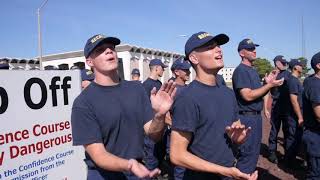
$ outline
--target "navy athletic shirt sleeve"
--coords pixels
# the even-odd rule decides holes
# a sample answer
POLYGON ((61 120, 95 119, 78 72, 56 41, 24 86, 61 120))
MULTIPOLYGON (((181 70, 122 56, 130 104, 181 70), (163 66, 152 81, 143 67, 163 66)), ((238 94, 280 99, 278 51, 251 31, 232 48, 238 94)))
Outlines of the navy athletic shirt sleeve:
POLYGON ((248 66, 241 63, 235 70, 232 77, 233 90, 234 90, 238 103, 239 107, 239 111, 261 111, 263 107, 263 97, 260 97, 252 101, 246 101, 242 96, 240 92, 240 90, 244 88, 248 88, 254 90, 259 88, 263 85, 261 85, 259 76, 256 70, 251 67, 248 66))
POLYGON ((183 95, 178 97, 177 97, 175 101, 173 106, 172 111, 179 115, 179 120, 173 120, 173 125, 174 129, 178 130, 183 131, 194 133, 198 125, 198 121, 195 120, 198 119, 199 115, 199 110, 196 104, 191 98, 192 97, 184 96, 183 95))
POLYGON ((154 115, 149 98, 148 98, 144 89, 141 84, 130 81, 121 81, 120 84, 113 86, 102 86, 92 82, 76 99, 73 105, 71 118, 73 138, 73 145, 83 145, 95 143, 103 143, 107 150, 114 155, 124 158, 134 158, 141 159, 143 156, 143 148, 144 126, 148 121, 152 119, 154 115))
POLYGON ((296 81, 295 77, 291 77, 293 78, 290 78, 288 82, 289 92, 291 94, 299 95, 299 82, 296 81))
POLYGON ((303 89, 302 85, 299 80, 299 79, 293 76, 288 79, 288 84, 289 94, 294 94, 298 96, 298 98, 299 106, 302 107, 302 97, 303 89))
POLYGON ((310 100, 312 104, 312 106, 319 105, 320 105, 320 83, 318 83, 316 87, 317 88, 314 88, 310 89, 310 100))
POLYGON ((248 88, 252 89, 251 84, 250 77, 249 79, 250 75, 250 74, 242 68, 238 68, 237 71, 234 72, 237 73, 232 75, 234 75, 233 78, 233 84, 236 91, 239 91, 244 88, 248 88))
POLYGON ((145 80, 142 85, 144 86, 142 87, 144 87, 148 97, 150 98, 151 92, 151 90, 155 87, 156 87, 156 91, 157 91, 161 88, 162 84, 161 81, 152 79, 150 78, 149 78, 145 80))
POLYGON ((89 107, 82 105, 86 103, 82 102, 80 98, 77 98, 74 102, 74 107, 72 108, 72 112, 71 119, 74 120, 80 120, 81 118, 81 123, 74 123, 72 124, 73 132, 73 144, 76 145, 80 145, 96 143, 102 143, 102 139, 101 130, 99 125, 93 112, 88 108, 89 107), (87 131, 84 134, 83 131, 87 131))
POLYGON ((316 129, 317 131, 320 130, 320 124, 316 119, 313 109, 315 105, 320 105, 320 90, 319 92, 320 86, 320 79, 319 79, 316 77, 310 77, 308 80, 308 82, 304 84, 303 103, 303 115, 305 122, 305 126, 311 129, 316 129))

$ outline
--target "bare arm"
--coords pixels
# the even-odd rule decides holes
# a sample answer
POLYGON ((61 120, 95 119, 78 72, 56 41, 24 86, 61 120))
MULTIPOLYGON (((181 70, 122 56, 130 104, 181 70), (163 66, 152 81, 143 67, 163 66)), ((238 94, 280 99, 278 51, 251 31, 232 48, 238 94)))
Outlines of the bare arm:
POLYGON ((272 84, 267 84, 257 89, 254 89, 244 88, 240 90, 240 94, 244 100, 248 101, 252 101, 261 97, 268 93, 269 90, 273 87, 272 84))
POLYGON ((319 105, 314 105, 313 108, 314 114, 315 112, 316 119, 320 124, 320 105, 318 104, 319 105))
POLYGON ((267 119, 270 119, 271 116, 269 110, 268 106, 269 100, 271 97, 270 92, 268 93, 264 96, 264 109, 263 107, 264 111, 264 114, 267 119))
POLYGON ((165 123, 165 119, 166 115, 171 107, 176 93, 176 85, 174 82, 170 81, 169 83, 164 83, 161 87, 157 93, 155 88, 152 89, 150 98, 153 110, 154 110, 155 114, 154 118, 150 121, 144 125, 144 130, 147 135, 152 139, 155 141, 159 141, 162 137, 164 131, 165 123))
POLYGON ((145 166, 138 162, 134 159, 127 160, 119 157, 112 154, 107 151, 102 143, 92 143, 94 144, 84 145, 86 151, 90 156, 95 163, 101 168, 106 170, 118 172, 122 172, 129 171, 136 175, 137 177, 142 178, 148 177, 151 178, 159 175, 161 170, 157 169, 157 168, 150 172, 145 166))
POLYGON ((302 125, 303 121, 303 117, 302 114, 298 100, 298 96, 294 94, 290 94, 290 100, 293 107, 294 111, 298 118, 299 125, 302 125))
POLYGON ((118 157, 106 151, 106 150, 103 144, 101 143, 95 143, 87 145, 84 146, 86 151, 90 156, 95 163, 101 168, 107 170, 120 172, 129 171, 128 164, 129 161, 125 159, 118 157))
POLYGON ((219 174, 230 177, 234 177, 238 178, 249 179, 250 175, 242 173, 237 169, 233 167, 229 168, 230 167, 225 167, 209 162, 198 157, 189 152, 188 152, 187 148, 190 142, 191 137, 191 133, 187 132, 177 131, 172 131, 171 135, 170 154, 170 160, 175 164, 195 171, 199 171, 212 173, 219 174))
POLYGON ((148 122, 144 125, 144 130, 147 135, 154 141, 156 142, 160 140, 162 137, 165 127, 165 115, 159 115, 161 116, 156 115, 153 120, 152 120, 148 122))
POLYGON ((248 101, 252 101, 261 97, 267 94, 269 90, 273 87, 281 86, 283 84, 284 80, 284 78, 277 80, 276 79, 278 72, 271 72, 270 74, 265 76, 265 78, 266 84, 263 86, 257 89, 244 88, 240 90, 240 94, 244 100, 248 101))

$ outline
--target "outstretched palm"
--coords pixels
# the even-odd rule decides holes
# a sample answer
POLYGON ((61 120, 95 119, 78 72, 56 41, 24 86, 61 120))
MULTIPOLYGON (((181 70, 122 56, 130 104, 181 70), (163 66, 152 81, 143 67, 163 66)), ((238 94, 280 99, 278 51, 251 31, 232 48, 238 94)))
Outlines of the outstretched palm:
POLYGON ((164 83, 161 87, 157 93, 155 88, 152 89, 150 98, 153 110, 154 110, 156 114, 161 115, 165 115, 167 112, 171 107, 173 103, 174 98, 176 91, 175 83, 171 82, 167 83, 164 83))

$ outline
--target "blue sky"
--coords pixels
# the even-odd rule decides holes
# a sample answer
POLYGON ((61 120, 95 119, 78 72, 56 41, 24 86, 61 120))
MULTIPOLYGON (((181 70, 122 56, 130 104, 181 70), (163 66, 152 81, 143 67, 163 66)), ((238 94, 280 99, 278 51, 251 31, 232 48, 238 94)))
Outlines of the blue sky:
MULTIPOLYGON (((106 35, 119 37, 125 43, 139 46, 183 53, 186 40, 192 34, 199 31, 206 31, 212 34, 225 33, 230 37, 230 42, 223 46, 225 65, 229 67, 239 64, 239 57, 236 50, 239 42, 243 39, 248 37, 261 46, 257 51, 258 57, 266 58, 271 60, 277 55, 281 54, 288 58, 301 57, 301 18, 303 14, 304 22, 306 53, 306 58, 311 59, 312 55, 320 51, 320 25, 319 14, 320 0, 314 0, 204 0, 159 0, 155 1, 149 0, 126 1, 120 0, 115 1, 105 0, 49 0, 42 12, 42 23, 43 55, 81 50, 89 37, 95 34, 102 33, 106 35), (188 35, 185 38, 179 35, 188 35)), ((0 57, 32 58, 38 56, 37 41, 37 17, 36 10, 44 0, 0 0, 0 21, 1 25, 0 34, 0 57)))

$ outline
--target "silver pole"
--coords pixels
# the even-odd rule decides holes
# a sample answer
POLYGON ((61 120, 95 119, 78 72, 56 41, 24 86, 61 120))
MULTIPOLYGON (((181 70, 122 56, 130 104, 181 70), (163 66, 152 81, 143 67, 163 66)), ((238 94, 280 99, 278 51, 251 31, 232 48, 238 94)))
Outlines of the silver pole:
POLYGON ((39 58, 40 70, 43 70, 42 59, 42 44, 41 29, 41 19, 40 14, 41 10, 47 2, 49 0, 45 0, 37 10, 38 20, 38 48, 39 58))

